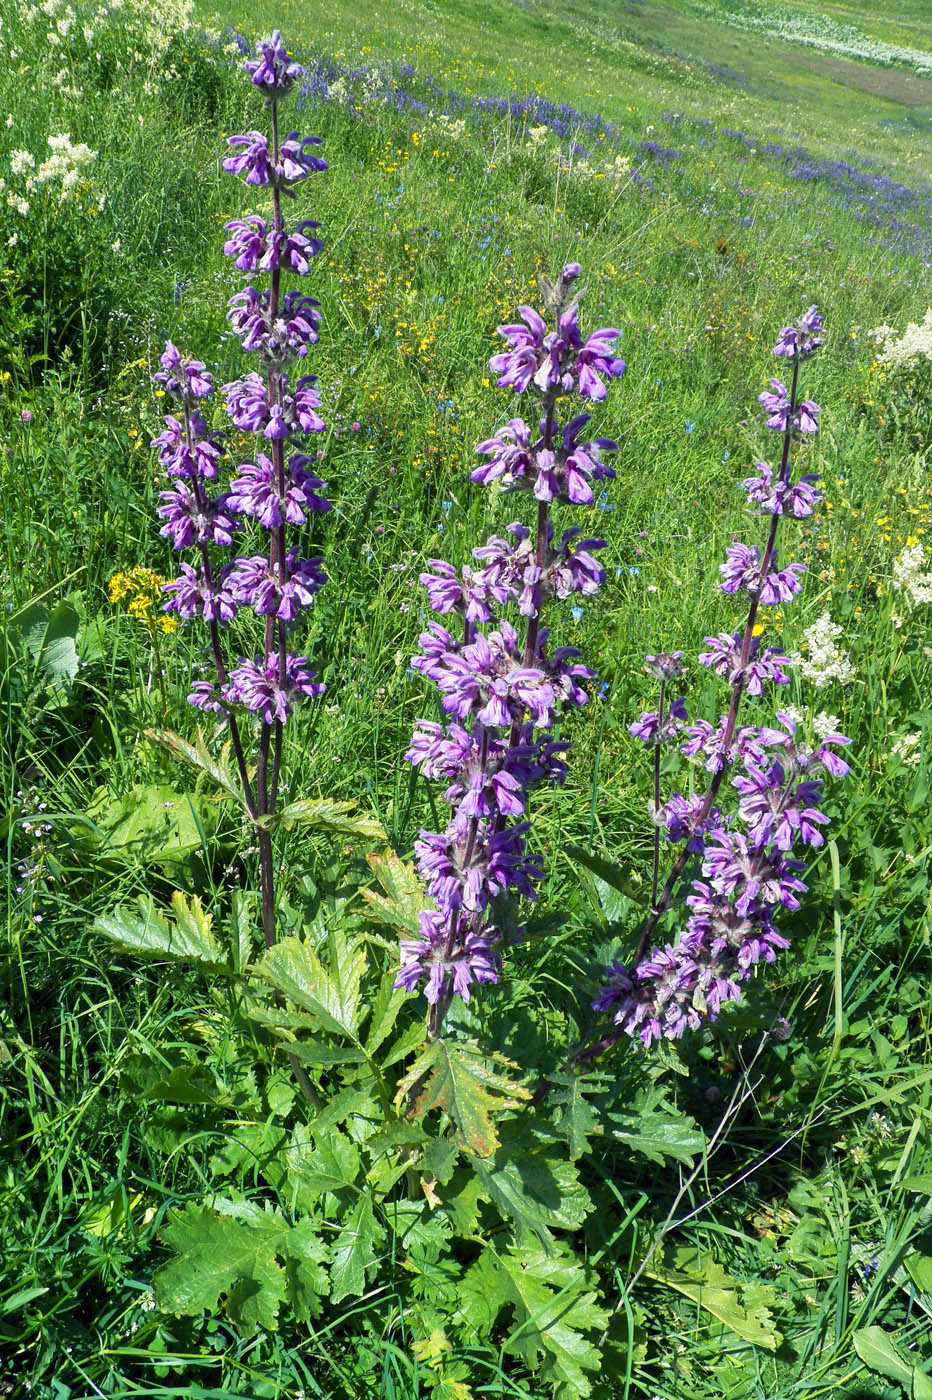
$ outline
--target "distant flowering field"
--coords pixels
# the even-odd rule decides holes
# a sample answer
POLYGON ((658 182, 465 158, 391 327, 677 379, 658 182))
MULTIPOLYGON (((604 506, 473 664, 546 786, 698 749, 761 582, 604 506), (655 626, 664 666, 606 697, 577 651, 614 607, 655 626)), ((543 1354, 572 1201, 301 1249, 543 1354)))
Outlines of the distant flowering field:
MULTIPOLYGON (((315 35, 233 12, 201 28, 196 7, 54 1, 3 11, 7 143, 0 154, 0 462, 5 484, 0 752, 9 894, 0 1004, 0 1237, 9 1276, 0 1289, 1 1390, 54 1400, 96 1395, 567 1400, 930 1395, 929 812, 932 555, 929 187, 919 118, 912 145, 851 87, 849 124, 831 87, 813 89, 804 144, 779 100, 759 94, 752 26, 724 79, 679 48, 714 53, 722 35, 683 0, 661 54, 646 13, 503 5, 473 15, 443 0, 413 33, 408 12, 335 6, 315 35)), ((861 63, 853 34, 811 15, 790 34, 834 37, 861 63)), ((766 49, 781 94, 798 78, 766 49)))

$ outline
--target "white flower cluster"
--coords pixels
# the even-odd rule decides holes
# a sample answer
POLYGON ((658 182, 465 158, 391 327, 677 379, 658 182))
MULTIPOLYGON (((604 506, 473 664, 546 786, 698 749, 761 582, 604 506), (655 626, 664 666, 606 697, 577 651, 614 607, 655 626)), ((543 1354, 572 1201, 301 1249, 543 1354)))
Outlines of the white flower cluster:
POLYGON ((918 766, 921 756, 922 732, 914 732, 902 736, 891 747, 891 753, 902 761, 906 765, 912 767, 918 766))
POLYGON ((816 689, 821 689, 833 681, 847 683, 855 677, 855 670, 848 655, 838 647, 837 642, 843 630, 839 624, 833 623, 828 613, 824 613, 803 635, 801 652, 790 654, 789 659, 801 677, 812 682, 816 689))
MULTIPOLYGON (((178 36, 191 27, 195 0, 162 0, 156 8, 145 0, 109 0, 95 11, 84 16, 81 32, 85 44, 89 46, 103 34, 114 29, 123 46, 131 48, 135 59, 151 66, 160 62, 178 36)), ((34 25, 44 22, 49 26, 43 42, 51 51, 71 44, 77 34, 77 16, 73 8, 63 0, 43 0, 40 5, 22 7, 23 18, 34 25)), ((66 95, 75 95, 70 89, 66 95)))
POLYGON ((51 154, 26 181, 26 189, 30 193, 38 186, 61 182, 60 199, 65 200, 73 196, 83 170, 98 155, 84 143, 73 144, 69 132, 47 137, 51 154))
POLYGON ((442 135, 454 140, 462 139, 466 131, 466 121, 461 118, 455 118, 445 113, 440 113, 435 115, 431 114, 432 119, 442 135))
POLYGON ((842 55, 848 58, 870 62, 885 66, 905 66, 920 74, 932 75, 932 52, 888 43, 871 37, 851 26, 816 14, 802 15, 795 11, 770 5, 756 9, 750 5, 741 9, 704 4, 698 7, 718 23, 724 22, 738 28, 764 33, 771 37, 842 55))
POLYGON ((589 178, 597 180, 605 180, 611 183, 627 183, 631 173, 631 161, 621 153, 611 156, 607 153, 604 158, 592 160, 584 158, 577 158, 570 168, 570 173, 579 178, 589 178))
POLYGON ((895 585, 905 592, 909 600, 914 606, 932 602, 932 573, 923 571, 924 549, 920 542, 905 549, 893 563, 893 577, 895 585))
POLYGON ((907 367, 922 359, 932 360, 932 307, 926 311, 921 323, 909 322, 901 337, 894 327, 884 324, 868 332, 877 344, 878 359, 884 364, 894 367, 907 367))

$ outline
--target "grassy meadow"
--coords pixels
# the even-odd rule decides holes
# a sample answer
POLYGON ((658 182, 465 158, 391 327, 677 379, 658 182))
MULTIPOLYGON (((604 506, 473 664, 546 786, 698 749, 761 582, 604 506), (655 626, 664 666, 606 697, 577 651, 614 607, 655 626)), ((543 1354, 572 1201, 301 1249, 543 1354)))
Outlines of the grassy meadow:
MULTIPOLYGON (((0 22, 0 474, 3 508, 0 774, 6 885, 0 1045, 0 1396, 305 1400, 587 1396, 600 1400, 927 1400, 932 1393, 931 633, 929 608, 896 582, 903 550, 932 547, 932 356, 893 365, 871 330, 920 323, 932 301, 932 37, 924 2, 740 5, 724 0, 374 0, 368 5, 229 4, 5 0, 0 22), (797 672, 781 701, 850 735, 851 777, 826 791, 832 846, 810 853, 807 902, 780 925, 793 944, 713 1026, 645 1053, 624 1040, 589 1074, 577 1118, 502 1111, 498 1182, 478 1188, 439 1131, 427 1151, 400 1117, 373 1148, 352 1054, 342 1068, 332 1044, 312 1068, 322 1108, 312 1177, 290 1169, 279 1145, 311 1142, 269 1005, 256 1012, 241 973, 259 954, 254 829, 150 735, 167 727, 193 742, 199 717, 184 697, 210 670, 205 631, 161 614, 157 586, 178 570, 155 513, 164 481, 151 446, 165 410, 150 379, 167 337, 226 382, 251 367, 225 320, 227 299, 245 280, 222 254, 223 224, 247 212, 250 191, 221 171, 226 136, 262 122, 240 59, 276 26, 306 70, 289 122, 322 138, 329 169, 298 194, 299 217, 318 219, 325 247, 301 289, 320 299, 322 328, 307 367, 317 375, 328 429, 311 442, 334 508, 306 532, 328 575, 300 643, 328 690, 289 725, 284 779, 290 799, 347 801, 385 833, 280 830, 279 927, 337 963, 361 926, 367 855, 409 860, 420 827, 435 828, 438 791, 402 760, 416 718, 440 716, 430 685, 409 666, 429 614, 417 577, 431 557, 462 563, 519 508, 470 482, 476 445, 521 408, 488 369, 497 329, 569 260, 581 262, 585 326, 618 326, 628 372, 594 414, 595 430, 618 441, 617 477, 576 524, 606 539, 604 589, 551 617, 553 645, 578 646, 600 675, 591 703, 565 729, 573 744, 567 783, 534 799, 534 831, 548 868, 526 941, 507 953, 507 974, 451 1020, 529 1090, 604 1027, 589 1007, 607 960, 630 955, 650 892, 650 761, 627 727, 656 700, 641 665, 646 651, 701 651, 704 637, 740 626, 717 569, 732 538, 757 538, 736 484, 771 447, 758 408, 779 329, 814 302, 825 317, 826 348, 803 367, 803 393, 822 405, 822 432, 799 447, 800 470, 822 473, 826 501, 782 548, 809 566, 802 597, 767 614, 765 640, 808 658, 806 632, 828 614, 848 671, 822 684, 797 672), (112 911, 182 898, 214 919, 191 938, 236 943, 235 967, 138 957, 104 936, 112 911), (217 1264, 212 1304, 202 1306, 223 1232, 270 1242, 267 1266, 217 1264), (508 1275, 510 1293, 486 1316, 481 1298, 508 1275), (62 165, 49 138, 66 134, 72 157, 62 165), (196 1257, 179 1222, 204 1231, 196 1257), (272 1271, 282 1306, 263 1306, 272 1271)), ((396 929, 367 924, 365 1014, 381 1015, 376 979, 397 969, 396 929)), ((381 1070, 396 1090, 416 1051, 420 996, 392 1010, 409 1054, 381 1070)), ((690 708, 714 721, 722 698, 711 673, 691 666, 690 708)))

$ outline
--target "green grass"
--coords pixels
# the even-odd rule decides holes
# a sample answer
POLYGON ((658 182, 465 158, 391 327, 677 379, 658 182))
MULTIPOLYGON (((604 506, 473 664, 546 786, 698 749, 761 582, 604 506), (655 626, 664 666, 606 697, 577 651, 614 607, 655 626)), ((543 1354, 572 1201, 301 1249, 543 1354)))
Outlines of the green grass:
MULTIPOLYGON (((329 692, 297 722, 287 773, 292 795, 356 800, 406 856, 435 799, 402 761, 413 721, 434 703, 408 665, 425 617, 416 577, 431 556, 459 561, 517 510, 470 485, 475 445, 515 409, 485 368, 501 322, 568 258, 584 263, 586 323, 619 325, 628 372, 596 420, 620 445, 617 480, 587 527, 607 537, 607 586, 575 622, 567 610, 553 621, 556 642, 581 646, 608 689, 572 727, 573 763, 565 789, 541 798, 534 818, 550 865, 539 912, 549 932, 514 952, 511 990, 471 1021, 505 1053, 532 1031, 538 1049, 588 1031, 586 1001, 611 934, 593 882, 567 849, 576 843, 642 877, 649 864, 646 762, 626 727, 653 699, 640 665, 647 649, 700 650, 704 635, 736 625, 716 582, 724 546, 747 526, 735 482, 768 446, 756 422, 776 331, 801 308, 818 301, 830 335, 804 386, 823 406, 824 430, 807 463, 825 474, 827 506, 796 538, 810 569, 803 598, 772 625, 788 650, 825 610, 842 624, 856 679, 817 693, 794 680, 790 703, 833 713, 853 740, 854 776, 828 802, 840 859, 837 889, 826 852, 813 861, 811 902, 787 924, 794 950, 758 979, 747 1008, 650 1063, 677 1110, 712 1134, 736 1085, 751 1085, 720 1148, 677 1203, 681 1168, 627 1152, 585 1161, 596 1209, 574 1247, 596 1266, 612 1324, 599 1397, 881 1396, 907 1393, 858 1359, 852 1334, 876 1324, 927 1368, 929 1291, 915 1283, 916 1258, 929 1259, 929 660, 927 608, 909 609, 891 584, 893 558, 929 528, 929 387, 882 373, 867 331, 920 318, 929 302, 929 197, 898 212, 927 238, 857 217, 824 167, 803 181, 766 149, 769 141, 858 165, 854 152, 918 191, 932 153, 932 81, 904 69, 858 63, 736 28, 692 4, 346 4, 336 0, 318 25, 301 5, 223 7, 250 39, 278 24, 303 58, 366 66, 420 96, 435 115, 394 111, 351 78, 357 107, 320 98, 294 119, 323 137, 330 168, 309 194, 327 244, 308 287, 322 301, 322 340, 314 355, 329 427, 320 444, 334 509, 306 541, 328 566, 306 644, 329 692), (770 1312, 785 1341, 774 1353, 748 1342, 649 1273, 627 1294, 632 1263, 675 1205, 668 1246, 707 1253, 770 1312), (453 135, 426 77, 463 98, 538 94, 614 125, 618 135, 577 134, 593 155, 588 170, 552 132, 537 149, 521 121, 487 114, 453 135), (779 1015, 793 1026, 744 1076, 761 1033, 779 1015), (604 175, 617 149, 641 180, 604 175), (679 152, 665 164, 638 147, 648 139, 679 152)), ((257 123, 246 87, 223 50, 180 28, 164 61, 150 62, 154 35, 78 10, 58 85, 47 81, 47 21, 4 13, 4 40, 17 51, 0 80, 10 121, 0 170, 0 424, 6 624, 0 656, 0 762, 8 891, 0 1018, 0 1234, 6 1267, 0 1297, 0 1349, 15 1396, 409 1396, 433 1394, 411 1355, 418 1321, 401 1308, 410 1276, 398 1260, 370 1291, 315 1318, 243 1341, 223 1313, 179 1320, 148 1305, 169 1211, 219 1189, 215 1156, 231 1133, 231 1110, 151 1098, 154 1070, 196 1064, 234 1097, 248 1088, 232 1000, 196 976, 114 954, 92 922, 149 891, 162 906, 181 887, 227 918, 233 888, 256 880, 250 834, 145 737, 165 716, 156 672, 163 663, 170 724, 194 732, 183 698, 206 658, 195 627, 157 638, 107 597, 110 576, 141 563, 168 577, 175 563, 154 519, 160 480, 147 444, 160 423, 149 377, 166 336, 209 362, 221 384, 243 367, 222 317, 240 277, 220 253, 222 223, 244 212, 246 193, 220 171, 222 135, 257 123), (19 149, 45 160, 48 135, 65 131, 98 153, 70 202, 40 190, 24 216, 3 200, 22 186, 7 157, 19 149), (161 801, 161 785, 191 793, 163 844, 120 841, 116 819, 161 801)), ((297 932, 323 899, 331 851, 292 833, 283 843, 284 926, 297 932)), ((494 1344, 463 1360, 475 1395, 539 1395, 532 1368, 504 1352, 505 1325, 494 1344)), ((830 14, 884 41, 928 48, 921 6, 902 0, 884 14, 838 3, 830 14)), ((705 676, 694 678, 693 704, 710 715, 719 698, 705 676)), ((633 1086, 632 1057, 616 1050, 611 1073, 633 1086)), ((269 1200, 269 1181, 246 1174, 244 1189, 269 1200)))

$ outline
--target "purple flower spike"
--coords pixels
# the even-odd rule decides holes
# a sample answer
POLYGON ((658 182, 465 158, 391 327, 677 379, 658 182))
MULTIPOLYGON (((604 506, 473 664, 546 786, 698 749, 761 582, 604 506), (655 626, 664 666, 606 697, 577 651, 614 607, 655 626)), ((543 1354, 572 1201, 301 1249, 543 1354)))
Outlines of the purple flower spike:
POLYGON ((823 345, 823 338, 818 332, 822 329, 823 319, 818 313, 817 306, 813 304, 794 324, 783 328, 773 349, 773 355, 791 358, 807 358, 823 345))
POLYGON ((207 425, 195 410, 189 409, 188 418, 188 435, 180 421, 171 415, 164 416, 165 430, 150 443, 158 452, 158 460, 171 476, 191 478, 197 476, 207 479, 216 477, 222 449, 219 439, 208 435, 207 425))
POLYGON ((330 502, 317 493, 324 483, 304 468, 308 458, 302 454, 294 454, 285 466, 285 493, 281 495, 272 460, 262 454, 258 454, 256 463, 243 463, 239 469, 241 475, 233 480, 227 497, 230 509, 237 513, 254 516, 266 528, 278 527, 285 521, 294 524, 304 523, 306 512, 330 510, 330 502))
POLYGON ((606 398, 607 389, 600 376, 611 379, 620 377, 625 373, 626 365, 624 360, 613 355, 613 342, 622 334, 618 329, 604 328, 593 333, 579 351, 578 359, 579 371, 579 392, 582 397, 597 401, 606 398))
POLYGON ((415 990, 421 978, 426 977, 425 996, 430 1004, 455 994, 468 1002, 472 983, 496 983, 501 960, 495 950, 499 937, 496 930, 487 926, 479 933, 474 931, 468 918, 458 915, 452 921, 435 910, 425 910, 419 916, 421 939, 401 939, 402 964, 393 986, 410 992, 415 990))
POLYGON ((815 504, 822 499, 822 493, 811 484, 821 479, 817 474, 808 474, 801 477, 795 484, 775 478, 772 469, 766 462, 756 462, 758 476, 746 478, 742 483, 751 504, 759 506, 765 512, 776 515, 791 514, 798 519, 812 515, 815 504))
POLYGON ((492 357, 489 362, 490 369, 501 377, 496 381, 499 387, 511 387, 518 393, 523 393, 528 387, 537 371, 539 362, 542 355, 546 324, 537 312, 529 306, 521 306, 518 311, 525 324, 499 325, 498 330, 510 346, 509 350, 492 357))
POLYGON ((180 616, 186 619, 198 616, 206 621, 228 623, 235 617, 237 609, 235 598, 227 585, 228 568, 221 569, 209 581, 202 568, 197 570, 187 563, 181 563, 181 577, 163 585, 163 592, 173 595, 164 605, 164 611, 177 611, 180 616))
POLYGON ((236 560, 229 582, 231 591, 240 604, 251 607, 258 615, 274 615, 286 622, 292 622, 302 608, 310 606, 317 592, 326 581, 321 558, 298 560, 296 548, 286 555, 285 567, 271 564, 267 556, 254 556, 236 560))
POLYGON ((205 368, 204 362, 182 355, 171 341, 167 341, 165 349, 160 358, 160 362, 163 368, 153 376, 154 381, 162 385, 165 390, 191 405, 195 399, 208 396, 213 392, 212 376, 205 368))
MULTIPOLYGON (((781 432, 786 432, 788 426, 790 405, 787 387, 780 379, 772 378, 770 382, 772 392, 765 391, 758 396, 768 415, 767 426, 781 432)), ((796 406, 793 418, 793 428, 800 433, 818 433, 820 409, 819 405, 811 401, 804 401, 796 406)))
POLYGON ((280 32, 275 29, 270 39, 257 43, 260 59, 247 61, 243 65, 246 72, 250 74, 254 85, 269 99, 284 97, 304 71, 303 67, 290 59, 282 42, 280 32))
POLYGON ((234 220, 224 226, 232 235, 223 245, 224 254, 235 259, 235 267, 245 271, 259 270, 268 271, 279 268, 289 267, 300 275, 306 275, 310 270, 310 259, 318 255, 323 245, 320 240, 306 235, 305 230, 320 227, 315 221, 304 220, 293 233, 275 232, 259 215, 251 215, 243 220, 234 220))
POLYGON ((159 533, 171 541, 175 549, 183 549, 193 545, 214 544, 230 547, 234 533, 238 528, 238 523, 227 509, 227 496, 222 495, 212 500, 208 498, 199 501, 194 491, 181 482, 174 490, 159 492, 162 503, 157 509, 157 514, 166 521, 159 533))
POLYGON ((260 713, 265 724, 270 725, 277 721, 285 723, 293 710, 294 704, 302 697, 315 698, 324 692, 326 686, 317 680, 305 657, 290 655, 286 659, 286 673, 284 686, 279 683, 279 659, 274 655, 267 663, 261 656, 253 661, 243 659, 232 672, 226 696, 231 703, 239 703, 249 710, 260 713))

